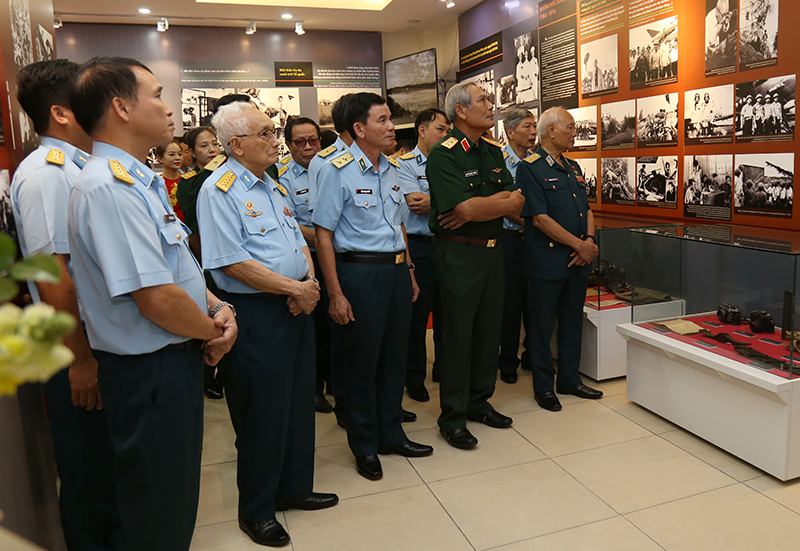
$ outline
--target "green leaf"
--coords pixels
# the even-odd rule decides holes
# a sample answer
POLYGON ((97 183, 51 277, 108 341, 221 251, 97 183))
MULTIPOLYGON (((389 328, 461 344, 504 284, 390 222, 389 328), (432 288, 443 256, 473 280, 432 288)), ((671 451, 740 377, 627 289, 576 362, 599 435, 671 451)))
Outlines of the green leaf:
POLYGON ((17 295, 19 288, 16 282, 8 278, 0 278, 0 303, 11 300, 17 295))
POLYGON ((60 266, 57 260, 51 255, 38 254, 22 260, 13 266, 10 273, 13 278, 19 280, 29 280, 40 281, 48 283, 57 283, 60 279, 60 266))
POLYGON ((16 253, 16 246, 12 238, 6 234, 0 232, 0 272, 4 272, 8 270, 13 263, 16 253))

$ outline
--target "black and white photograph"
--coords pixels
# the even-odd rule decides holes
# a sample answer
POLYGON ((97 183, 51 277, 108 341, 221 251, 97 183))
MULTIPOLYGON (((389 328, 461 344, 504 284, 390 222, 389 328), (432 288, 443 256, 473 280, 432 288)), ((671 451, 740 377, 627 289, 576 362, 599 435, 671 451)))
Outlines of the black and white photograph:
POLYGON ((42 25, 37 25, 36 34, 36 53, 37 61, 47 61, 55 59, 55 54, 54 43, 52 34, 45 29, 42 25))
POLYGON ((741 7, 739 19, 739 65, 740 70, 754 69, 777 64, 778 50, 778 30, 779 0, 741 0, 741 7))
POLYGON ((333 105, 341 96, 352 93, 369 92, 381 95, 382 91, 378 89, 346 88, 316 88, 317 93, 318 113, 318 122, 320 127, 333 129, 333 121, 331 113, 333 105))
POLYGON ((518 107, 529 107, 539 100, 540 82, 540 68, 536 50, 538 43, 538 31, 530 31, 514 38, 515 58, 515 80, 516 84, 515 101, 518 107))
POLYGON ((790 141, 794 139, 795 127, 795 96, 796 74, 736 84, 736 111, 737 115, 736 138, 737 142, 790 141))
POLYGON ((629 34, 629 57, 630 87, 632 91, 653 86, 677 82, 678 60, 678 20, 676 15, 668 18, 630 29, 629 34))
POLYGON ((684 97, 684 129, 686 145, 695 145, 725 143, 732 143, 734 132, 734 84, 687 91, 684 97))
POLYGON ((734 161, 737 173, 735 187, 741 182, 741 191, 737 190, 739 197, 734 199, 735 204, 741 204, 734 209, 737 214, 747 214, 769 216, 792 217, 794 173, 794 153, 762 153, 760 154, 737 154, 734 161))
POLYGON ((673 209, 677 209, 678 169, 678 156, 643 156, 636 159, 637 173, 636 177, 637 205, 673 209))
POLYGON ((619 158, 601 158, 601 170, 602 202, 605 204, 635 205, 636 193, 635 170, 636 158, 630 157, 623 157, 619 158))
POLYGON ((634 149, 636 140, 636 103, 634 99, 601 105, 601 147, 602 151, 625 149, 634 149))
POLYGON ((597 203, 598 159, 596 158, 578 158, 574 160, 580 165, 584 180, 588 201, 591 203, 597 203))
POLYGON ((30 19, 30 10, 28 0, 10 0, 11 27, 13 46, 13 53, 15 64, 18 70, 34 62, 32 36, 32 29, 30 19))
POLYGON ((488 94, 490 102, 494 105, 495 101, 494 76, 494 70, 490 68, 490 70, 462 80, 462 82, 472 82, 484 90, 488 94))
POLYGON ((392 115, 392 119, 395 124, 413 123, 417 115, 423 110, 439 107, 437 84, 436 49, 431 49, 405 56, 385 62, 386 96, 392 115))
POLYGON ((514 75, 506 75, 498 79, 495 86, 496 90, 496 108, 500 110, 506 109, 515 103, 516 81, 514 75))
POLYGON ((637 99, 637 144, 638 148, 654 147, 677 146, 678 132, 677 128, 678 118, 678 102, 679 94, 673 93, 637 99))
POLYGON ((705 33, 705 76, 713 76, 731 73, 736 71, 738 34, 738 0, 706 0, 705 33))
POLYGON ((619 81, 618 66, 618 35, 614 34, 603 38, 581 44, 580 53, 582 64, 581 92, 584 99, 618 92, 619 81))
POLYGON ((575 123, 575 128, 577 135, 574 146, 569 150, 574 151, 596 151, 597 147, 597 105, 583 107, 567 110, 573 116, 575 123))
POLYGON ((10 178, 8 169, 4 169, 0 171, 0 232, 7 234, 17 241, 17 231, 15 226, 10 198, 10 178))
POLYGON ((24 153, 27 154, 33 151, 38 145, 38 136, 34 131, 32 122, 21 106, 18 111, 18 117, 20 133, 20 139, 24 153))
POLYGON ((686 155, 684 159, 683 185, 684 203, 684 216, 690 218, 721 220, 731 220, 731 204, 733 196, 733 155, 686 155))

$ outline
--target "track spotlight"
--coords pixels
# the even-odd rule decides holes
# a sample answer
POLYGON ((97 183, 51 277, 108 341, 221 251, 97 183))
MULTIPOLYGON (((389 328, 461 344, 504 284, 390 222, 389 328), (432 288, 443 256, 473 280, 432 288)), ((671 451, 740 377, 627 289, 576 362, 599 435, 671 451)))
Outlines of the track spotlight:
POLYGON ((302 22, 297 21, 295 27, 295 31, 297 35, 301 35, 305 34, 305 30, 304 30, 302 22))
POLYGON ((256 23, 254 21, 250 21, 246 27, 246 34, 251 35, 255 33, 257 29, 256 27, 256 23))
POLYGON ((160 32, 166 32, 169 28, 169 23, 167 18, 166 17, 162 17, 160 21, 157 22, 157 31, 160 32))
POLYGON ((54 14, 54 23, 53 27, 57 29, 62 27, 63 25, 62 16, 59 14, 54 14))
POLYGON ((446 5, 446 8, 451 8, 455 6, 455 2, 453 0, 449 0, 446 5))

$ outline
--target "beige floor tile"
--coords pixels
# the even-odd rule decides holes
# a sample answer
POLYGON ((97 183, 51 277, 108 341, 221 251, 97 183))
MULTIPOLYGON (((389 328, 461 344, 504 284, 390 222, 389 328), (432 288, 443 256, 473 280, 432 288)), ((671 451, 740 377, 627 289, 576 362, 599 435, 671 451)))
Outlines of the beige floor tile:
MULTIPOLYGON (((264 547, 253 542, 238 526, 238 520, 225 522, 196 528, 190 549, 190 551, 217 551, 264 550, 264 547)), ((276 515, 277 520, 285 527, 286 523, 283 512, 276 515)), ((288 546, 283 549, 292 550, 292 546, 288 546)))
POLYGON ((781 481, 769 475, 763 475, 747 482, 748 486, 796 512, 800 514, 800 479, 786 482, 781 481))
POLYGON ((476 549, 480 550, 520 541, 548 533, 616 516, 615 512, 549 459, 430 484, 430 488, 476 549))
POLYGON ((347 442, 346 430, 337 425, 336 418, 333 413, 316 413, 315 424, 315 444, 318 448, 323 446, 336 445, 347 442))
POLYGON ((608 397, 610 396, 625 395, 627 386, 626 385, 627 382, 625 377, 622 377, 600 381, 596 381, 585 375, 581 374, 581 378, 586 385, 604 392, 604 396, 608 397))
POLYGON ((617 511, 623 514, 725 486, 734 483, 733 479, 659 437, 651 437, 559 457, 554 460, 578 480, 617 511))
POLYGON ((515 416, 514 428, 550 457, 571 453, 645 437, 653 434, 605 406, 599 401, 580 400, 573 403, 562 401, 563 409, 559 412, 552 412, 541 409, 515 416))
POLYGON ((359 475, 356 470, 355 459, 347 444, 340 444, 320 448, 316 450, 315 465, 315 491, 336 493, 341 499, 345 499, 423 484, 423 481, 406 458, 395 455, 379 456, 385 476, 379 481, 370 481, 359 475))
POLYGON ((505 546, 496 548, 491 551, 572 551, 588 549, 592 551, 658 551, 663 549, 629 522, 622 517, 614 518, 574 528, 505 546))
POLYGON ((196 525, 201 526, 238 519, 238 490, 236 484, 236 462, 229 462, 203 466, 201 470, 201 481, 199 503, 196 525))
POLYGON ((532 386, 532 377, 529 371, 517 369, 518 379, 516 383, 511 385, 502 382, 498 376, 495 393, 490 402, 496 410, 504 414, 509 415, 536 410, 540 408, 534 400, 532 386))
POLYGON ((211 421, 205 423, 202 455, 202 465, 206 465, 237 460, 237 451, 235 445, 235 434, 230 420, 221 420, 219 421, 211 421))
POLYGON ((409 398, 407 394, 404 394, 403 403, 403 408, 416 414, 418 419, 412 423, 403 423, 403 430, 408 434, 437 427, 437 420, 441 412, 438 384, 431 385, 427 380, 425 385, 429 392, 430 400, 426 402, 419 402, 409 398))
POLYGON ((694 435, 683 430, 677 430, 660 435, 665 439, 698 458, 739 481, 747 481, 765 475, 763 471, 694 435))
POLYGON ((229 420, 230 416, 227 404, 225 399, 217 400, 213 400, 206 398, 204 400, 204 422, 209 422, 223 420, 229 420))
POLYGON ((545 459, 544 455, 513 429, 496 429, 477 423, 469 422, 467 427, 479 441, 479 445, 471 450, 461 450, 449 445, 439 433, 438 429, 431 429, 413 434, 416 440, 422 443, 432 445, 435 450, 433 456, 422 458, 411 458, 411 463, 422 478, 428 483, 440 480, 458 477, 476 473, 545 459))
POLYGON ((722 550, 727 551, 777 550, 800 550, 800 543, 795 528, 800 520, 799 516, 742 484, 732 486, 702 494, 627 515, 629 520, 668 551, 722 550))
POLYGON ((678 427, 665 419, 631 401, 624 394, 605 397, 601 400, 601 403, 617 412, 646 429, 656 434, 661 434, 670 431, 675 431, 678 427))
POLYGON ((472 551, 470 545, 427 487, 419 486, 341 501, 333 508, 313 512, 287 511, 288 530, 292 538, 295 551, 378 551, 382 550, 401 551, 472 551))

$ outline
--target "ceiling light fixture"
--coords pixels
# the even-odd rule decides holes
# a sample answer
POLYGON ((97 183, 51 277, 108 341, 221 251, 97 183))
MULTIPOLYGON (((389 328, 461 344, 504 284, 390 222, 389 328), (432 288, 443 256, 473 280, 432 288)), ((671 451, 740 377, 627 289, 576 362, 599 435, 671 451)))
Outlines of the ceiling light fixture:
POLYGON ((293 17, 291 13, 283 13, 281 16, 282 19, 287 19, 285 20, 292 19, 292 17, 293 17))
POLYGON ((54 23, 53 27, 57 29, 62 27, 63 25, 62 16, 59 14, 54 14, 54 23))
POLYGON ((139 8, 138 11, 141 14, 150 14, 151 12, 152 11, 148 8, 139 8))
POLYGON ((166 17, 162 17, 160 21, 157 22, 157 31, 160 32, 166 32, 169 28, 169 23, 167 18, 166 17))
POLYGON ((449 0, 446 5, 446 8, 451 8, 455 6, 455 2, 453 0, 449 0))
POLYGON ((251 35, 255 33, 257 29, 256 27, 256 23, 254 21, 250 21, 246 27, 246 34, 251 35))
POLYGON ((302 22, 298 21, 295 26, 295 32, 297 35, 301 35, 305 34, 305 30, 304 30, 302 22))

